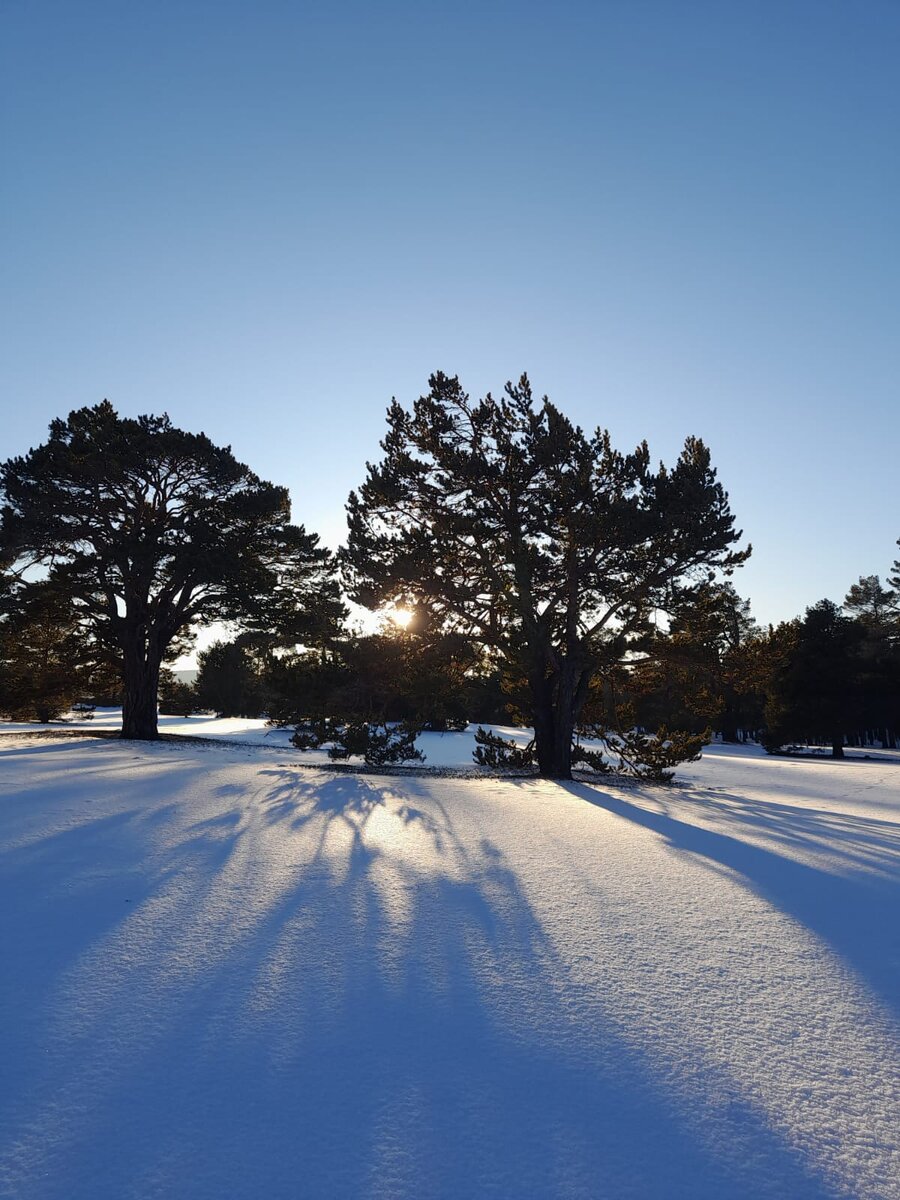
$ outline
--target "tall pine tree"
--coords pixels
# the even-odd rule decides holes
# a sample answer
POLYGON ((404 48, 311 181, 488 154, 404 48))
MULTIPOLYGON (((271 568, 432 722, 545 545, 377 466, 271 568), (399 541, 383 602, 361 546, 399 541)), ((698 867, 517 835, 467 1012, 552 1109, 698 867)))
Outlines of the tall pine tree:
POLYGON ((547 777, 568 778, 571 774, 573 732, 595 671, 621 658, 653 609, 676 608, 685 588, 743 563, 750 551, 734 549, 740 535, 704 443, 689 437, 674 468, 652 468, 646 442, 627 455, 615 450, 606 431, 587 436, 546 399, 535 402, 527 377, 508 385, 502 398, 471 401, 457 379, 438 373, 410 413, 394 401, 389 410, 383 462, 369 466, 366 481, 348 500, 349 542, 343 559, 351 598, 373 607, 391 601, 420 605, 435 621, 492 649, 528 684, 539 771, 547 777))
POLYGON ((124 685, 123 738, 156 739, 159 671, 169 646, 190 626, 216 620, 234 620, 260 627, 290 627, 295 641, 308 629, 314 635, 343 614, 327 552, 318 547, 318 537, 291 523, 287 491, 259 479, 226 448, 216 447, 206 436, 175 429, 166 415, 122 419, 107 401, 52 422, 48 442, 0 466, 0 487, 4 501, 0 531, 0 558, 42 565, 57 591, 68 596, 77 615, 101 643, 115 649, 122 664, 124 685))

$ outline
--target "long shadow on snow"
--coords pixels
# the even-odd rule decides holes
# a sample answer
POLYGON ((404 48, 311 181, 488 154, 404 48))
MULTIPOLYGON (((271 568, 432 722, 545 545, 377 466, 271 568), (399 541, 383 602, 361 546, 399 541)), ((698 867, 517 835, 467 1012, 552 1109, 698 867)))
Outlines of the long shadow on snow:
MULTIPOLYGON (((4 814, 3 833, 14 844, 0 848, 0 1059, 3 1085, 0 1089, 0 1151, 6 1128, 21 1103, 21 1084, 36 1085, 53 1069, 44 1063, 47 1029, 58 1017, 59 992, 68 974, 112 937, 165 890, 174 877, 195 873, 199 879, 220 868, 232 847, 203 829, 192 831, 171 854, 154 851, 156 831, 178 812, 178 805, 160 802, 160 783, 166 783, 165 771, 126 780, 130 808, 107 812, 108 798, 93 806, 99 774, 121 770, 125 745, 116 744, 117 754, 101 763, 93 758, 66 778, 74 799, 52 815, 62 825, 51 832, 32 833, 33 805, 27 790, 19 793, 4 814)), ((179 787, 204 774, 203 768, 150 760, 150 766, 178 766, 179 787)), ((41 752, 69 748, 46 745, 41 752)), ((29 754, 31 747, 8 753, 29 754)))
POLYGON ((453 815, 409 779, 402 798, 368 778, 344 776, 311 784, 282 769, 266 773, 254 801, 265 831, 277 833, 278 870, 290 872, 281 890, 269 884, 272 851, 230 813, 196 823, 171 858, 175 870, 194 860, 197 839, 213 875, 199 891, 182 888, 146 961, 107 983, 89 1044, 76 1043, 41 1115, 31 1113, 27 1128, 39 1138, 42 1120, 60 1123, 49 1161, 41 1158, 41 1200, 150 1194, 195 1197, 500 1197, 819 1197, 835 1194, 805 1169, 751 1108, 734 1101, 729 1114, 735 1143, 710 1143, 705 1130, 689 1127, 649 1065, 601 1021, 587 1023, 568 1004, 566 973, 502 854, 463 813, 453 815), (419 861, 392 851, 391 823, 421 840, 419 861), (253 922, 245 918, 250 900, 274 892, 253 922), (107 1065, 92 1076, 84 1057, 107 1065), (292 847, 304 857, 290 867, 292 847))
POLYGON ((738 836, 706 829, 667 813, 664 795, 660 790, 651 797, 659 812, 610 794, 597 785, 574 783, 565 785, 570 794, 661 835, 674 848, 739 873, 755 893, 823 939, 900 1019, 900 967, 897 956, 897 930, 900 917, 900 828, 896 823, 836 812, 753 800, 728 793, 678 792, 677 800, 703 812, 705 817, 788 849, 825 853, 839 871, 818 869, 738 836))

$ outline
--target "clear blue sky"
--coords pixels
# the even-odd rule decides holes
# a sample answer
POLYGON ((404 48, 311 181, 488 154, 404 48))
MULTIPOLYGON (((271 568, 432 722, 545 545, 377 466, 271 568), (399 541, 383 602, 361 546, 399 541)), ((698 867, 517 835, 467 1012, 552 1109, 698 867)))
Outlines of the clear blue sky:
POLYGON ((495 389, 523 371, 583 426, 605 425, 624 449, 646 436, 656 457, 674 458, 686 433, 704 436, 755 555, 736 581, 764 622, 789 617, 826 595, 839 600, 859 574, 887 573, 900 531, 900 3, 742 2, 434 3, 167 2, 3 0, 0 9, 2 120, 3 353, 0 362, 3 458, 42 441, 51 418, 108 396, 122 413, 168 411, 176 423, 228 444, 261 475, 290 487, 296 517, 334 546, 343 538, 343 502, 377 452, 391 395, 411 403, 435 368, 459 375, 472 393, 495 389))

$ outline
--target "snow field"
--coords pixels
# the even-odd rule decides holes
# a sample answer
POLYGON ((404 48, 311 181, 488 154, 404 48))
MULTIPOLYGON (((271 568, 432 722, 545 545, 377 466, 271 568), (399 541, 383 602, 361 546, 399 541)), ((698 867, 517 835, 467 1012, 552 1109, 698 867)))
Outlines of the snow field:
POLYGON ((676 789, 501 780, 339 775, 294 767, 303 757, 265 747, 28 740, 9 732, 0 743, 0 1194, 25 1200, 175 1197, 900 1197, 900 764, 772 760, 750 751, 717 748, 681 771, 676 789))

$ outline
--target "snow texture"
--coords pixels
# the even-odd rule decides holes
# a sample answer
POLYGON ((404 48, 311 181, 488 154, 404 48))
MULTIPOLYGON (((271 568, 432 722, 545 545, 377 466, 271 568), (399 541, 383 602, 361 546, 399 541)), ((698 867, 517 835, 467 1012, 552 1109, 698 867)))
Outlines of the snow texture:
MULTIPOLYGON (((221 718, 207 713, 189 717, 159 716, 159 730, 164 737, 171 734, 244 745, 263 746, 287 750, 305 765, 334 766, 326 748, 301 752, 292 746, 293 727, 271 727, 264 718, 221 718)), ((425 756, 424 769, 473 768, 476 725, 471 723, 465 731, 440 733, 424 732, 419 735, 415 745, 425 756)), ((7 732, 54 732, 64 728, 101 732, 120 731, 122 726, 121 708, 98 708, 94 717, 86 720, 71 713, 64 721, 49 724, 0 722, 0 730, 7 732)), ((530 730, 503 726, 487 726, 490 730, 523 746, 527 744, 532 735, 530 730)), ((350 756, 349 765, 363 765, 362 756, 350 756)))
POLYGON ((717 748, 680 773, 681 787, 344 775, 294 767, 301 756, 259 746, 27 739, 9 730, 0 742, 0 1193, 24 1200, 505 1197, 714 1198, 900 1198, 900 762, 772 760, 752 750, 717 748))

